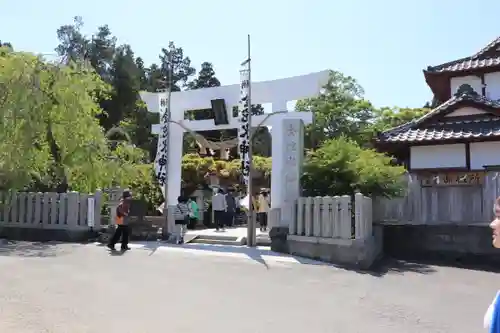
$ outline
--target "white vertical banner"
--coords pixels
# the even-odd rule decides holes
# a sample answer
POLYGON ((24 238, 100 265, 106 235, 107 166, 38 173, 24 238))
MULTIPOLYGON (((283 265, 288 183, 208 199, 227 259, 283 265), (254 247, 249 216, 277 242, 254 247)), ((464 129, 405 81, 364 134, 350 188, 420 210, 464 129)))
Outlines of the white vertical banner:
POLYGON ((167 181, 168 177, 168 158, 169 136, 170 114, 170 110, 168 110, 168 101, 165 93, 165 96, 160 97, 160 124, 161 130, 158 139, 157 152, 154 165, 155 167, 155 173, 163 194, 166 198, 166 193, 164 193, 165 185, 167 181))
POLYGON ((250 170, 250 158, 249 154, 250 142, 250 130, 251 126, 249 120, 251 109, 248 99, 249 95, 250 75, 249 61, 245 61, 242 65, 240 72, 240 91, 239 114, 239 122, 238 135, 239 141, 238 150, 241 162, 241 174, 247 186, 249 182, 250 170))

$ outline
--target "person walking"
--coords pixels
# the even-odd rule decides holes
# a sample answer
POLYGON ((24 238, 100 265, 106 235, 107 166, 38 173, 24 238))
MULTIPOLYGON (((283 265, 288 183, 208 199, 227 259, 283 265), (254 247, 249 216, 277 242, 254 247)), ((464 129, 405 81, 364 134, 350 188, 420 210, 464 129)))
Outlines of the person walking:
POLYGON ((196 201, 196 197, 190 197, 188 201, 189 215, 189 220, 188 229, 194 230, 195 229, 199 219, 199 209, 198 205, 196 201))
POLYGON ((128 246, 129 236, 128 216, 130 211, 130 206, 132 198, 132 193, 127 190, 122 193, 118 207, 116 209, 116 216, 115 220, 116 228, 114 233, 107 246, 110 250, 114 251, 116 243, 121 239, 121 251, 131 250, 128 246))
POLYGON ((184 229, 190 219, 189 214, 189 208, 187 202, 188 201, 184 196, 178 196, 178 202, 174 210, 175 227, 174 236, 177 244, 184 244, 184 235, 185 231, 184 229))
POLYGON ((264 190, 260 194, 258 198, 258 219, 260 223, 260 230, 262 231, 266 231, 267 229, 268 219, 268 215, 270 208, 270 200, 268 192, 264 190))
POLYGON ((224 224, 225 214, 227 210, 227 206, 226 199, 221 189, 215 189, 215 193, 213 197, 212 198, 212 206, 216 228, 216 231, 223 230, 224 230, 224 224))

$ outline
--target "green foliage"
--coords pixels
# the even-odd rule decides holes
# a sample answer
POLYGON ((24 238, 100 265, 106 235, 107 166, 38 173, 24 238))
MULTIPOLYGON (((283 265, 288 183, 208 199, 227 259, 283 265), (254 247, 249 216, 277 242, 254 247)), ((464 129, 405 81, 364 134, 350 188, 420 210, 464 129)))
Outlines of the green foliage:
POLYGON ((108 91, 108 86, 102 82, 98 75, 92 70, 77 66, 56 66, 45 62, 33 55, 27 53, 11 52, 0 57, 0 144, 2 185, 11 188, 23 188, 42 183, 47 187, 56 188, 60 187, 67 188, 72 182, 72 169, 89 170, 92 164, 98 164, 108 155, 106 138, 96 118, 102 111, 96 103, 97 94, 104 96, 108 91))
POLYGON ((356 142, 344 137, 327 140, 318 150, 309 152, 304 165, 302 182, 305 194, 309 196, 318 196, 352 194, 357 190, 366 195, 396 196, 401 194, 403 187, 402 177, 405 171, 403 167, 391 165, 391 158, 370 149, 363 149, 356 142))
POLYGON ((339 72, 331 71, 328 83, 324 87, 324 89, 319 96, 298 102, 296 106, 297 111, 310 111, 314 113, 315 123, 306 127, 305 138, 305 144, 306 148, 314 148, 320 145, 323 141, 341 136, 345 136, 359 143, 366 141, 364 133, 373 117, 373 112, 374 108, 370 102, 363 99, 364 91, 354 78, 346 76, 339 72))
POLYGON ((201 69, 198 74, 198 77, 191 82, 188 83, 188 89, 195 89, 213 87, 217 87, 221 85, 219 80, 215 76, 215 72, 212 64, 208 62, 204 62, 201 66, 201 69))
POLYGON ((145 201, 147 205, 147 210, 150 214, 156 211, 156 209, 164 200, 158 183, 155 177, 153 164, 138 164, 133 166, 124 173, 127 177, 126 179, 122 179, 122 187, 131 189, 136 199, 140 199, 145 201))
POLYGON ((310 111, 314 113, 315 122, 307 127, 305 135, 305 148, 314 148, 318 147, 327 140, 344 136, 356 142, 364 147, 371 147, 371 141, 378 131, 383 131, 420 117, 431 110, 427 108, 411 108, 385 107, 377 109, 368 101, 363 98, 364 91, 354 78, 332 70, 328 82, 325 86, 323 91, 319 96, 297 102, 296 111, 310 111))

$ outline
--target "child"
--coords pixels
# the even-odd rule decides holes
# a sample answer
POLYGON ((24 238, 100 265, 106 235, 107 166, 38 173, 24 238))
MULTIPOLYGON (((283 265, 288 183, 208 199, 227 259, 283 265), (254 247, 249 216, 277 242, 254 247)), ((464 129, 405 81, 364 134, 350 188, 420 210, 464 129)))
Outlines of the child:
POLYGON ((176 244, 184 244, 184 229, 187 224, 189 220, 189 209, 187 203, 187 199, 182 196, 178 196, 178 203, 175 208, 174 212, 175 226, 175 230, 174 234, 176 238, 176 244))

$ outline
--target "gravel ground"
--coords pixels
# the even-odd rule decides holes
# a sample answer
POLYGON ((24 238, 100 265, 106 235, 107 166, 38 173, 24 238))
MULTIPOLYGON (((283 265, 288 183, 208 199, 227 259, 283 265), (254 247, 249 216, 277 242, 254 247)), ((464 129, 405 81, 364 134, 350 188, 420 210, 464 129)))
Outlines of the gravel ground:
POLYGON ((0 248, 0 333, 54 333, 107 332, 111 333, 188 332, 226 332, 349 333, 360 332, 381 333, 484 332, 481 318, 496 292, 499 279, 496 273, 395 262, 377 274, 358 273, 312 262, 296 263, 257 259, 256 252, 250 258, 197 255, 190 252, 135 249, 122 255, 111 255, 105 248, 94 245, 62 244, 4 243, 0 248))

